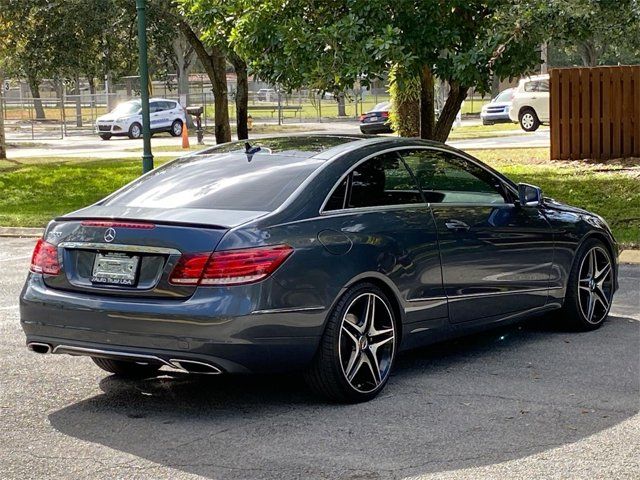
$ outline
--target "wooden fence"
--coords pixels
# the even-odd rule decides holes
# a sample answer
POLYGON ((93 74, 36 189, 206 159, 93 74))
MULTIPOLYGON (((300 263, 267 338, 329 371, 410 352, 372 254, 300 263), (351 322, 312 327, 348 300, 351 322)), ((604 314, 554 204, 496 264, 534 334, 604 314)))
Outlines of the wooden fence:
POLYGON ((640 65, 636 66, 624 66, 551 69, 550 74, 550 99, 551 159, 606 159, 635 156, 640 158, 640 65))

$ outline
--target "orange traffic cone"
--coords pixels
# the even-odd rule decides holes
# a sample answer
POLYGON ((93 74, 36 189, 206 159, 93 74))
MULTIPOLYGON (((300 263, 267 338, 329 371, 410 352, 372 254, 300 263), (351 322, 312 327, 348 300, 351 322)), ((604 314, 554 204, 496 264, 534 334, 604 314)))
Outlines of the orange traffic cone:
POLYGON ((187 122, 183 123, 182 134, 182 148, 185 149, 189 149, 190 147, 187 127, 186 123, 187 122))

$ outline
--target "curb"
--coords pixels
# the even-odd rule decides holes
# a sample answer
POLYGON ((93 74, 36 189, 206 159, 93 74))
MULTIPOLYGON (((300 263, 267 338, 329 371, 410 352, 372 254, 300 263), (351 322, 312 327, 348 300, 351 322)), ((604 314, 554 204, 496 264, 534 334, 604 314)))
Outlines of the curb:
POLYGON ((18 227, 0 227, 0 237, 28 237, 35 238, 42 237, 44 232, 44 228, 18 227))
POLYGON ((620 253, 619 258, 619 264, 640 264, 640 250, 632 250, 624 250, 620 253))

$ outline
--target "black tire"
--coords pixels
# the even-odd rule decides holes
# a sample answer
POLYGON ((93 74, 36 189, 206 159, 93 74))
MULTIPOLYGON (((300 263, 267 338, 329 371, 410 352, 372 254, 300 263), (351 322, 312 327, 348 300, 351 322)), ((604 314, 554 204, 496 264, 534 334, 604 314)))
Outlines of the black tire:
POLYGON ((97 366, 106 371, 122 377, 131 378, 144 378, 152 376, 156 374, 160 367, 159 365, 143 365, 128 361, 117 360, 98 357, 91 357, 93 361, 97 366))
POLYGON ((99 135, 101 139, 106 141, 111 139, 112 135, 107 133, 101 133, 103 134, 99 134, 99 135))
MULTIPOLYGON (((305 374, 305 378, 309 386, 317 393, 332 401, 344 403, 356 403, 371 400, 383 389, 387 382, 395 360, 398 341, 398 335, 397 320, 389 298, 379 287, 370 283, 360 283, 349 289, 340 299, 329 316, 325 330, 315 357, 311 366, 305 374), (385 343, 385 348, 391 349, 385 353, 386 358, 379 362, 380 366, 385 365, 384 373, 379 369, 379 383, 375 387, 359 389, 353 386, 351 382, 356 382, 360 375, 367 375, 374 370, 367 370, 368 365, 364 364, 360 367, 350 370, 356 372, 354 380, 348 381, 340 354, 341 342, 345 339, 349 341, 346 336, 341 341, 341 332, 345 318, 350 308, 367 295, 382 301, 387 309, 379 311, 388 313, 393 338, 385 343)), ((365 342, 361 350, 356 346, 351 353, 356 356, 365 357, 371 354, 371 350, 376 345, 370 337, 370 343, 365 342)), ((372 355, 377 356, 377 346, 372 355)), ((383 306, 378 302, 376 308, 383 306)), ((366 331, 362 336, 368 336, 366 331)), ((347 363, 352 364, 349 359, 347 363)))
POLYGON ((608 249, 602 241, 594 238, 585 241, 577 253, 568 280, 563 307, 558 314, 565 326, 573 330, 582 331, 596 330, 605 322, 611 307, 613 296, 613 284, 614 280, 613 263, 608 249), (608 304, 606 308, 601 300, 595 302, 599 308, 598 312, 593 312, 591 320, 587 318, 584 309, 586 302, 584 297, 591 294, 580 280, 584 262, 590 260, 586 257, 595 249, 598 258, 607 260, 611 269, 610 284, 600 289, 608 304))
POLYGON ((178 137, 182 135, 183 122, 181 120, 177 119, 175 120, 174 120, 171 126, 171 128, 169 132, 173 137, 178 137), (177 125, 178 127, 179 125, 179 131, 178 129, 177 125))
POLYGON ((130 139, 138 139, 142 137, 142 127, 139 123, 135 122, 130 126, 129 130, 128 135, 130 139))
POLYGON ((523 130, 528 132, 532 132, 537 130, 541 124, 536 113, 534 109, 530 108, 525 108, 520 111, 519 116, 519 121, 520 125, 523 130))

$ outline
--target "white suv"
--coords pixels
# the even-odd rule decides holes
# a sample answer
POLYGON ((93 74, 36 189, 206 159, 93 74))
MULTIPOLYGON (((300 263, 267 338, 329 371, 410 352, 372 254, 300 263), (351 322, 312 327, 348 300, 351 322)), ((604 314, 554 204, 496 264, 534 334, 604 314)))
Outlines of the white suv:
MULTIPOLYGON (((142 117, 140 100, 130 100, 119 105, 111 112, 97 118, 95 129, 99 136, 104 140, 108 140, 113 136, 128 136, 133 139, 142 137, 142 117)), ((150 124, 152 133, 161 132, 168 132, 173 136, 180 136, 186 119, 185 110, 177 101, 159 98, 154 98, 149 100, 150 114, 150 124)))
POLYGON ((522 129, 526 131, 536 131, 541 124, 549 122, 549 75, 539 75, 521 79, 512 98, 511 108, 509 112, 510 119, 515 123, 519 123, 522 129))

